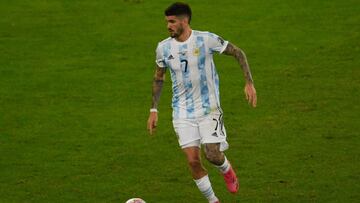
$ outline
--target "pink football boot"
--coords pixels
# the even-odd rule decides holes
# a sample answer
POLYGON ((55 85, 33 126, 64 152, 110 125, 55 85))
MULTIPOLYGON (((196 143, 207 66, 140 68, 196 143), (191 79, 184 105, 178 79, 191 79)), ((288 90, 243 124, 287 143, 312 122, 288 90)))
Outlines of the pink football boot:
POLYGON ((232 167, 230 165, 230 167, 229 171, 224 174, 223 174, 225 182, 226 182, 227 188, 229 192, 233 193, 237 193, 238 189, 239 189, 239 185, 237 177, 232 167))

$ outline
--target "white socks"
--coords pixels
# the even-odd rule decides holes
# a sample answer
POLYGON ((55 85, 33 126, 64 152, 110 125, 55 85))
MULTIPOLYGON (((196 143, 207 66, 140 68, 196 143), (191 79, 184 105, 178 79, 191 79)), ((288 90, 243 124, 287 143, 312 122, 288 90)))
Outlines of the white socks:
MULTIPOLYGON (((197 186, 203 195, 208 199, 209 203, 214 203, 220 200, 216 197, 211 185, 208 175, 205 176, 197 180, 194 180, 197 186)), ((231 166, 225 155, 224 159, 225 158, 224 162, 222 165, 218 166, 214 165, 220 170, 220 172, 224 174, 228 172, 230 170, 231 166)))
POLYGON ((229 171, 231 166, 230 165, 229 161, 227 160, 226 156, 224 156, 225 160, 223 164, 219 166, 214 165, 224 174, 229 171))
POLYGON ((205 176, 197 180, 194 180, 197 186, 201 192, 209 201, 209 203, 214 203, 219 200, 218 199, 213 191, 208 175, 205 176))

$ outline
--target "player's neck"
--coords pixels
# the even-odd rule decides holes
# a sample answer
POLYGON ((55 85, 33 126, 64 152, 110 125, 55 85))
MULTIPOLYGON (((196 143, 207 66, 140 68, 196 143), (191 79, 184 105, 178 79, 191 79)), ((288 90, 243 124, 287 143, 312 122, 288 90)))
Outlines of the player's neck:
POLYGON ((186 28, 188 29, 185 29, 183 33, 177 38, 175 39, 179 42, 183 42, 185 41, 191 36, 192 30, 191 28, 186 28))

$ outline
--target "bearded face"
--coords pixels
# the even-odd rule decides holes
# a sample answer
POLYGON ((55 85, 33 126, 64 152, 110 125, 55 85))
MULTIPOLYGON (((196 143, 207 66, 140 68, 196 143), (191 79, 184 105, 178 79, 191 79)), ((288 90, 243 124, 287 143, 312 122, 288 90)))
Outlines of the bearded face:
POLYGON ((166 16, 167 26, 168 32, 169 30, 170 37, 174 38, 178 38, 184 31, 184 23, 186 23, 186 19, 185 17, 171 16, 166 16))

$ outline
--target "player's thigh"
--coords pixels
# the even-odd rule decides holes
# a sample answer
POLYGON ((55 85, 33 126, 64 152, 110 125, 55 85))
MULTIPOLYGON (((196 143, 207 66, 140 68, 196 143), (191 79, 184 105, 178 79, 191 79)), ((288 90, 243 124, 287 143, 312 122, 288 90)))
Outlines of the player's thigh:
POLYGON ((193 147, 200 147, 200 139, 201 139, 200 135, 199 128, 196 122, 192 120, 178 119, 179 120, 174 120, 173 123, 174 129, 178 139, 179 144, 184 150, 184 148, 193 147))

